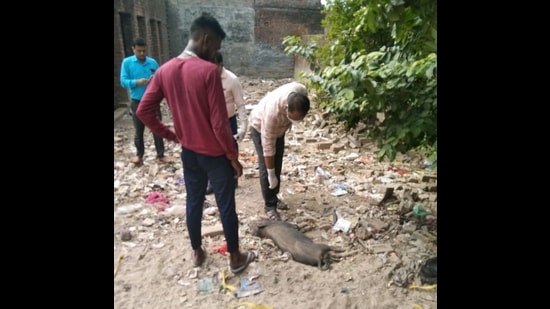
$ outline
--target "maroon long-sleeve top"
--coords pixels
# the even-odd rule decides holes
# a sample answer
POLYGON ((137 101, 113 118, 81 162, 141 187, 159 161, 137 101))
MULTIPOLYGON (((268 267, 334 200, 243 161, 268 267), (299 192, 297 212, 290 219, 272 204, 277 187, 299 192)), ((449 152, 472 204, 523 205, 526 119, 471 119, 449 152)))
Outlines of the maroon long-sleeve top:
POLYGON ((172 141, 178 138, 182 146, 197 153, 212 156, 225 155, 230 161, 238 157, 228 119, 227 109, 220 75, 216 65, 197 57, 180 58, 176 57, 163 64, 155 73, 148 86, 139 104, 136 114, 152 132, 168 140, 172 141), (156 113, 163 99, 165 99, 173 118, 175 133, 158 119, 156 113))

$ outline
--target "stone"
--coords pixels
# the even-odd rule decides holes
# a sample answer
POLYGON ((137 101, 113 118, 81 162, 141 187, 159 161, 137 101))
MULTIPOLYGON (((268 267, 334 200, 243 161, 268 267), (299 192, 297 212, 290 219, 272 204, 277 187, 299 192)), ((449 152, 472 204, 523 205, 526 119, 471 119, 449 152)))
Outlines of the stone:
POLYGON ((330 149, 332 145, 332 142, 321 142, 317 144, 317 149, 323 150, 326 149, 330 149))
POLYGON ((130 230, 125 228, 120 232, 120 236, 122 241, 128 241, 132 239, 132 235, 130 230))
POLYGON ((202 236, 204 237, 208 236, 212 237, 225 234, 224 233, 223 231, 223 227, 220 223, 213 226, 207 226, 203 225, 202 228, 202 236))

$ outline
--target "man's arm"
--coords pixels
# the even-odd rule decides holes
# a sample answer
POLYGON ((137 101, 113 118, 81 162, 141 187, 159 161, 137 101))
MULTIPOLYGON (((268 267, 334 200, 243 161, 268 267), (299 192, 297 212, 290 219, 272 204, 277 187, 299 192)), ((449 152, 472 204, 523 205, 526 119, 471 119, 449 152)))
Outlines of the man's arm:
POLYGON ((265 164, 267 169, 274 169, 275 167, 274 160, 274 156, 264 156, 264 158, 265 164))
POLYGON ((269 119, 268 115, 264 115, 264 120, 262 124, 261 135, 261 141, 262 145, 265 164, 267 169, 274 169, 275 167, 274 159, 275 153, 277 136, 273 132, 271 128, 273 125, 273 120, 269 119))
POLYGON ((157 82, 159 79, 152 78, 140 102, 136 111, 136 115, 153 133, 162 137, 169 141, 178 141, 176 134, 170 130, 167 126, 163 124, 161 120, 156 116, 164 96, 157 82))
POLYGON ((127 61, 123 60, 120 71, 120 84, 123 88, 128 89, 129 89, 136 86, 135 81, 131 79, 128 70, 127 65, 127 61))
POLYGON ((248 126, 248 116, 245 107, 246 103, 244 100, 244 96, 241 83, 239 79, 235 78, 232 89, 233 97, 235 101, 237 111, 240 124, 235 138, 238 142, 243 139, 246 133, 248 126))
POLYGON ((216 69, 214 69, 206 75, 207 80, 205 81, 208 86, 207 88, 210 111, 210 120, 213 130, 218 142, 225 152, 227 159, 231 160, 235 160, 238 158, 238 154, 234 145, 234 142, 230 126, 228 124, 228 116, 227 107, 220 75, 216 69))

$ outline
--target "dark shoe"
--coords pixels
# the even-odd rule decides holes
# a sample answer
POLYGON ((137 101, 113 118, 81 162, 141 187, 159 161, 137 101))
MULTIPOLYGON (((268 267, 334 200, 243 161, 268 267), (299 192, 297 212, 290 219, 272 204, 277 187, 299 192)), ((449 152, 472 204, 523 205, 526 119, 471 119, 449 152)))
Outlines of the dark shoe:
POLYGON ((282 210, 288 210, 289 208, 289 206, 287 204, 280 200, 278 200, 277 203, 277 209, 282 210))
POLYGON ((163 156, 161 157, 157 157, 158 162, 161 163, 166 164, 171 163, 171 161, 167 156, 163 156))
POLYGON ((142 157, 137 156, 135 157, 130 161, 136 166, 139 166, 143 164, 143 162, 142 157))
POLYGON ((279 213, 278 213, 276 209, 272 209, 274 210, 270 210, 266 211, 266 215, 268 216, 270 220, 275 221, 282 221, 282 220, 279 213))
POLYGON ((256 256, 256 254, 255 253, 251 251, 247 251, 246 255, 246 259, 245 263, 239 266, 234 268, 230 267, 230 271, 233 273, 238 273, 244 270, 249 264, 255 260, 256 256))
POLYGON ((198 249, 193 251, 192 259, 193 267, 199 267, 203 264, 206 259, 206 254, 202 247, 198 249))

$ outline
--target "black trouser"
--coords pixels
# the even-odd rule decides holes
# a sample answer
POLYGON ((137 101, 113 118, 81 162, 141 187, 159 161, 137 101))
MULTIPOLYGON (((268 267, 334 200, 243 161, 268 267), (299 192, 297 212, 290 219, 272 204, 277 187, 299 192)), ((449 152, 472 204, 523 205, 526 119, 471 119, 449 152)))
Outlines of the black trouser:
POLYGON ((239 247, 239 236, 238 238, 239 225, 238 216, 236 212, 235 199, 235 186, 233 181, 235 172, 230 162, 225 155, 214 157, 199 154, 182 147, 181 159, 184 167, 183 172, 187 194, 186 201, 186 220, 188 232, 193 250, 201 248, 202 240, 201 236, 203 208, 205 197, 207 181, 210 179, 212 183, 226 242, 227 242, 227 252, 236 252, 239 247))
POLYGON ((276 209, 278 200, 277 195, 279 192, 280 186, 280 177, 282 169, 283 157, 284 153, 285 135, 276 139, 274 162, 275 164, 275 173, 279 183, 274 189, 269 189, 269 183, 267 170, 263 153, 263 147, 261 141, 261 134, 251 126, 250 132, 256 151, 258 158, 260 177, 260 184, 263 198, 265 203, 264 208, 265 211, 276 209))
MULTIPOLYGON (((229 121, 233 135, 237 134, 237 116, 235 115, 231 117, 230 116, 229 121)), ((207 186, 207 190, 212 189, 212 187, 210 181, 209 181, 207 186)), ((235 139, 235 146, 238 152, 239 149, 238 144, 238 143, 235 139)), ((238 186, 238 177, 235 181, 236 187, 238 186)))
MULTIPOLYGON (((237 122, 237 116, 235 115, 231 117, 230 116, 229 120, 231 128, 233 135, 237 134, 238 129, 237 122)), ((235 139, 235 145, 238 153, 239 148, 238 145, 238 143, 235 139)))
MULTIPOLYGON (((142 122, 136 115, 136 111, 140 101, 132 99, 131 104, 132 115, 134 128, 134 142, 136 149, 136 153, 138 157, 142 158, 144 154, 144 136, 145 126, 142 122)), ((153 134, 154 142, 157 154, 157 157, 164 157, 164 152, 165 150, 163 138, 157 135, 153 134)), ((162 116, 160 106, 157 114, 159 119, 162 120, 162 116)))

